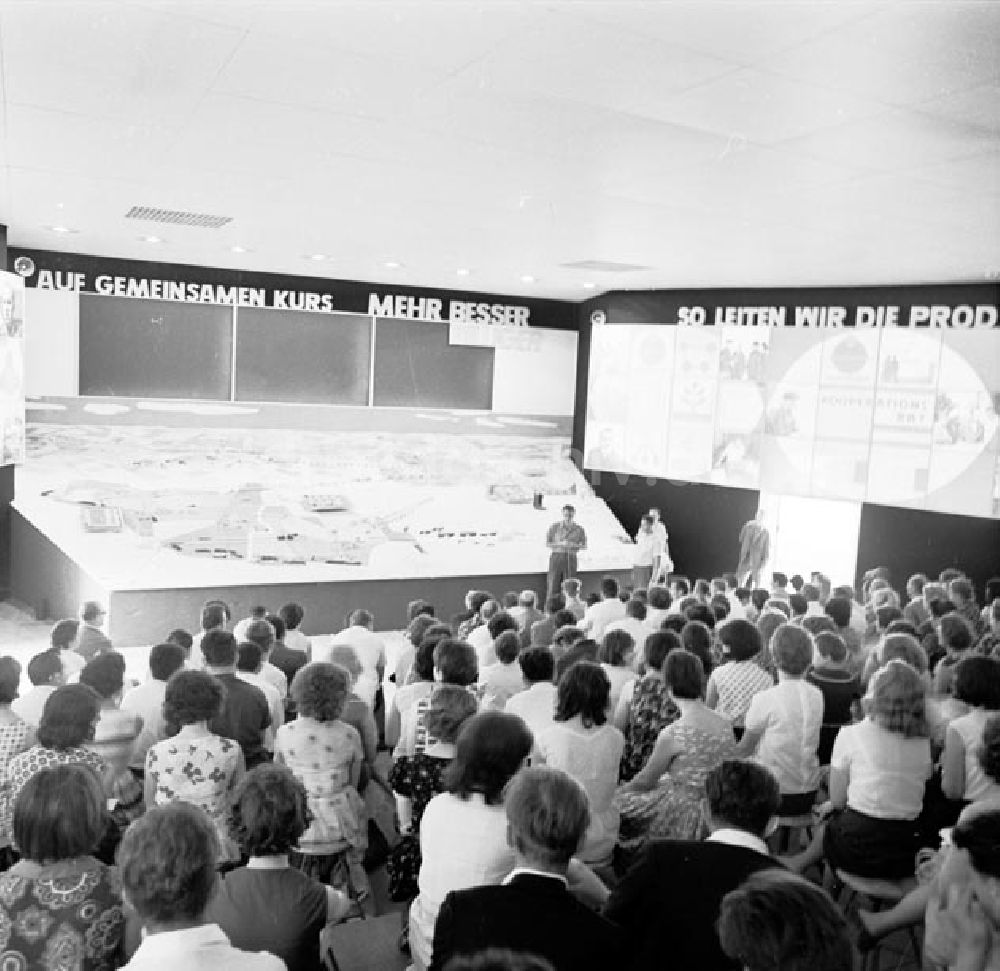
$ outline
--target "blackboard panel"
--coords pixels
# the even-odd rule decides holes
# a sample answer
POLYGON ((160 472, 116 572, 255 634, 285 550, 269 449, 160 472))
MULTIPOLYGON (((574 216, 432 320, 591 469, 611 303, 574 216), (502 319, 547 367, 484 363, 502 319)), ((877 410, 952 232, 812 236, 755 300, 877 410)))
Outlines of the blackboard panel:
POLYGON ((228 400, 230 392, 232 313, 231 307, 84 294, 80 295, 80 394, 87 395, 228 400))
POLYGON ((363 316, 260 309, 239 308, 236 334, 236 400, 349 405, 366 405, 368 400, 371 347, 371 319, 363 316))
POLYGON ((374 404, 378 406, 411 406, 487 410, 492 408, 494 348, 450 346, 448 323, 379 318, 376 325, 374 404))

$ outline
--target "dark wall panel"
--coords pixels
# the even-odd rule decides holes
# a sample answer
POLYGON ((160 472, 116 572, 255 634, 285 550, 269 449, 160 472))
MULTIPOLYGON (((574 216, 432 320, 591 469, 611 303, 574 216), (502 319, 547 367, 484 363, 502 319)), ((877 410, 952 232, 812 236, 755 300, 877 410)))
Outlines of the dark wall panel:
POLYGON ((977 595, 981 601, 985 580, 1000 573, 1000 521, 869 504, 863 504, 862 511, 857 568, 859 576, 875 566, 887 566, 891 570, 893 586, 902 591, 907 577, 919 571, 934 576, 947 567, 957 567, 966 572, 976 583, 977 595))
POLYGON ((236 400, 351 405, 366 406, 368 398, 371 350, 371 318, 351 315, 239 308, 236 335, 236 400))
POLYGON ((87 395, 228 400, 230 393, 232 338, 232 307, 80 294, 80 394, 87 395))
POLYGON ((378 406, 408 406, 488 410, 492 408, 492 387, 495 350, 491 348, 449 345, 449 324, 385 318, 379 318, 376 325, 374 404, 378 406))

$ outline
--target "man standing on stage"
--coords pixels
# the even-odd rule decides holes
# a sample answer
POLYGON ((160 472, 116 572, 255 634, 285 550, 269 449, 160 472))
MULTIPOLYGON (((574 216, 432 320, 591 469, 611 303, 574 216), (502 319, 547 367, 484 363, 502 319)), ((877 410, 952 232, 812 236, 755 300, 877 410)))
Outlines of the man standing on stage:
POLYGON ((563 516, 562 520, 550 526, 547 533, 546 542, 551 552, 549 562, 547 595, 552 596, 560 592, 562 581, 575 576, 577 571, 577 552, 586 548, 586 534, 582 527, 574 521, 575 509, 572 505, 565 505, 562 510, 563 516))
POLYGON ((639 529, 635 537, 636 546, 632 571, 632 578, 633 588, 646 590, 649 586, 662 551, 659 539, 653 528, 653 520, 651 515, 647 514, 642 517, 639 529))
POLYGON ((739 538, 741 546, 739 564, 736 571, 738 582, 754 587, 758 586, 761 573, 768 560, 770 539, 768 529, 763 525, 764 513, 761 509, 755 518, 747 522, 740 531, 739 538))
POLYGON ((652 521, 652 531, 657 540, 658 548, 658 553, 653 565, 652 582, 659 582, 661 576, 665 579, 674 569, 674 564, 669 554, 667 529, 662 521, 659 508, 651 507, 648 514, 652 521))

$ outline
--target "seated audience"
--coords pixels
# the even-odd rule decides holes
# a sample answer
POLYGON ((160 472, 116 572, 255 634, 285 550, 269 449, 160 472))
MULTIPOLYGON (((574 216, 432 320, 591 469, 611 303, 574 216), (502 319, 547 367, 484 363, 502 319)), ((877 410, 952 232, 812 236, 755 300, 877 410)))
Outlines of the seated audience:
POLYGON ((557 686, 553 684, 554 668, 554 657, 548 648, 530 648, 519 655, 518 661, 526 687, 524 691, 514 695, 506 702, 505 711, 521 717, 528 726, 536 740, 547 729, 553 725, 557 698, 557 686))
POLYGON ((574 664, 581 660, 597 663, 598 645, 593 639, 587 638, 579 628, 573 627, 562 627, 556 634, 552 650, 555 661, 555 679, 557 683, 563 674, 574 664))
POLYGON ((926 688, 918 673, 904 661, 891 660, 873 676, 870 694, 865 700, 866 717, 862 722, 841 728, 833 747, 829 785, 831 807, 834 811, 825 827, 820 828, 808 849, 787 862, 800 872, 824 856, 832 867, 860 876, 894 880, 913 876, 915 855, 921 844, 919 821, 926 783, 931 774, 932 765, 925 711, 926 688))
POLYGON ((117 800, 120 807, 131 815, 138 815, 142 810, 143 786, 130 770, 133 749, 144 725, 141 717, 119 707, 122 698, 125 663, 123 656, 114 652, 95 655, 80 673, 80 683, 91 687, 100 698, 100 710, 93 737, 85 745, 99 755, 111 773, 112 780, 111 797, 117 800))
MULTIPOLYGON (((376 695, 380 689, 386 666, 386 653, 383 639, 374 633, 375 618, 368 610, 356 609, 348 615, 346 628, 332 637, 329 642, 331 648, 340 645, 347 645, 353 648, 362 666, 362 672, 355 682, 355 692, 374 712, 376 708, 376 695)), ((332 661, 331 657, 317 657, 317 660, 332 661)))
POLYGON ((583 842, 588 829, 589 806, 586 793, 570 776, 551 768, 539 767, 524 769, 513 779, 503 800, 507 822, 506 838, 513 854, 513 868, 502 884, 452 891, 443 900, 435 927, 432 969, 441 969, 451 955, 473 953, 485 947, 501 947, 538 954, 549 960, 556 971, 603 971, 617 964, 622 942, 618 929, 574 898, 568 890, 567 874, 572 857, 583 842))
MULTIPOLYGON (((704 673, 707 680, 716 666, 716 647, 713 632, 706 624, 697 620, 690 620, 684 622, 678 631, 681 647, 698 657, 702 664, 704 673)), ((665 622, 664 629, 671 629, 665 622)))
POLYGON ((669 614, 672 599, 669 591, 665 586, 653 585, 648 589, 648 599, 645 623, 648 631, 657 630, 669 614))
POLYGON ((475 886, 499 884, 513 866, 513 854, 506 840, 507 822, 502 805, 503 790, 531 752, 533 740, 524 722, 515 716, 497 712, 482 712, 467 720, 458 734, 455 759, 443 775, 444 792, 432 798, 422 816, 420 837, 422 857, 418 881, 419 893, 411 908, 409 942, 416 971, 424 971, 431 963, 434 929, 440 907, 449 892, 475 886))
POLYGON ((515 630, 505 630, 493 642, 493 651, 498 662, 480 670, 479 684, 482 695, 482 707, 488 709, 503 710, 508 700, 525 688, 522 672, 517 660, 520 650, 520 638, 515 630))
MULTIPOLYGON (((565 597, 560 593, 547 597, 545 604, 545 617, 541 620, 535 622, 528 630, 527 644, 522 636, 522 645, 526 647, 547 647, 551 645, 555 632, 560 625, 557 621, 557 615, 566 609, 565 597)), ((575 623, 576 619, 574 614, 568 623, 575 623)))
POLYGON ((777 782, 768 770, 752 762, 726 759, 706 776, 708 838, 704 840, 652 840, 613 892, 604 910, 607 917, 623 929, 627 957, 616 962, 615 967, 637 971, 658 967, 663 962, 665 942, 669 941, 670 966, 708 971, 734 971, 738 966, 722 953, 714 930, 722 897, 755 872, 780 865, 771 859, 765 841, 775 826, 780 795, 777 782))
POLYGON ((146 757, 144 783, 146 808, 178 801, 190 802, 204 811, 217 830, 222 862, 238 859, 238 849, 229 837, 227 819, 235 790, 245 771, 243 753, 236 741, 213 732, 210 727, 222 708, 224 689, 218 680, 205 672, 180 670, 173 675, 166 685, 163 714, 171 736, 151 746, 146 757))
POLYGON ((644 650, 645 673, 632 684, 631 691, 626 685, 615 713, 615 725, 624 735, 626 740, 619 771, 619 781, 628 782, 647 763, 662 729, 680 717, 680 711, 671 698, 664 679, 663 665, 670 652, 681 648, 680 640, 673 631, 658 631, 645 638, 644 650))
POLYGON ((125 923, 119 882, 115 871, 92 856, 105 831, 105 798, 102 784, 93 770, 83 764, 60 764, 38 770, 23 786, 13 807, 13 839, 22 858, 0 877, 0 922, 4 928, 2 966, 13 969, 79 969, 83 971, 108 971, 121 965, 125 923))
POLYGON ((559 681, 554 724, 535 739, 540 757, 547 765, 565 771, 585 789, 590 803, 590 823, 585 841, 578 855, 583 862, 592 865, 609 864, 618 834, 619 816, 613 802, 624 745, 622 733, 607 721, 610 685, 604 670, 591 662, 581 661, 571 667, 559 681))
POLYGON ((360 895, 370 890, 363 864, 364 851, 367 847, 367 822, 364 805, 358 791, 364 754, 360 734, 341 718, 350 688, 350 675, 340 665, 315 662, 300 669, 293 681, 292 691, 299 717, 278 729, 275 746, 275 761, 288 767, 307 791, 311 823, 296 845, 301 869, 327 884, 339 855, 347 852, 351 880, 360 895))
POLYGON ((588 608, 580 625, 581 629, 586 633, 588 637, 599 643, 604 634, 606 626, 613 621, 621 619, 626 615, 625 606, 620 599, 618 582, 613 577, 605 577, 601 580, 600 589, 600 600, 588 608))
POLYGON ((12 711, 12 703, 16 698, 21 671, 20 664, 12 656, 0 657, 0 827, 0 870, 6 869, 12 861, 10 822, 11 816, 10 791, 7 769, 12 756, 29 749, 34 739, 34 728, 12 711))
POLYGON ((924 588, 928 581, 926 574, 917 573, 910 576, 906 584, 906 592, 908 601, 903 608, 903 617, 917 629, 930 618, 923 594, 924 588))
POLYGON ((723 951, 747 971, 854 971, 855 955, 845 917, 825 891, 796 875, 779 870, 769 870, 751 875, 741 886, 727 894, 721 904, 718 925, 719 940, 723 951))
POLYGON ((642 644, 650 629, 646 623, 647 611, 646 604, 640 599, 633 597, 625 604, 626 616, 608 624, 605 629, 605 636, 614 631, 620 631, 627 632, 632 638, 635 645, 642 644))
POLYGON ((815 800, 820 778, 817 753, 823 716, 823 694, 804 679, 813 657, 813 640, 805 630, 791 624, 782 624, 772 637, 772 651, 778 672, 778 684, 754 695, 745 718, 745 733, 737 749, 740 756, 752 756, 773 773, 779 784, 781 793, 780 816, 791 816, 810 812, 815 800))
POLYGON ((167 728, 163 713, 163 708, 167 683, 172 675, 184 667, 185 653, 182 647, 174 643, 165 642, 156 645, 151 649, 149 657, 149 675, 144 683, 126 692, 121 700, 121 709, 138 717, 142 723, 142 731, 133 746, 129 767, 140 774, 144 770, 146 755, 151 746, 167 737, 167 728))
POLYGON ((828 765, 835 739, 841 727, 853 722, 853 707, 862 695, 860 680, 856 673, 852 673, 850 660, 845 642, 839 633, 822 632, 814 639, 818 661, 806 675, 808 681, 821 691, 823 698, 823 721, 817 755, 821 766, 828 765))
POLYGON ((729 721, 739 737, 742 733, 746 714, 754 695, 773 686, 774 680, 755 660, 761 651, 762 644, 759 632, 750 621, 734 620, 720 631, 719 637, 723 646, 723 663, 712 671, 707 684, 706 703, 729 721))
MULTIPOLYGON (((789 595, 788 602, 789 613, 788 618, 794 622, 801 622, 808 613, 810 603, 806 598, 804 593, 794 593, 789 595)), ((781 602, 779 601, 773 604, 773 607, 780 609, 781 602)))
POLYGON ((483 622, 469 632, 467 641, 476 651, 478 664, 481 669, 496 662, 496 658, 493 648, 493 641, 503 630, 512 629, 520 635, 520 627, 512 615, 502 610, 498 601, 491 599, 484 603, 480 609, 480 616, 483 622), (491 630, 490 623, 502 613, 503 618, 496 628, 495 635, 491 630))
POLYGON ((247 774, 236 793, 230 816, 230 830, 248 863, 225 874, 205 911, 205 921, 217 925, 235 947, 248 951, 268 951, 283 960, 288 971, 316 971, 321 968, 320 933, 326 925, 343 919, 352 908, 349 896, 290 867, 289 856, 307 828, 309 816, 305 789, 286 767, 278 765, 260 765, 247 774))
MULTIPOLYGON (((485 622, 480 615, 482 605, 493 598, 489 591, 471 590, 466 594, 465 603, 465 610, 454 616, 450 625, 458 639, 464 639, 478 626, 485 622)), ((520 621, 522 607, 511 608, 510 612, 520 621)), ((534 604, 534 595, 532 591, 531 596, 531 603, 534 604)))
POLYGON ((631 634, 624 630, 607 630, 598 647, 597 658, 601 667, 608 679, 610 687, 609 707, 611 714, 615 711, 624 686, 635 678, 634 662, 635 658, 636 642, 631 634))
POLYGON ((565 607, 573 612, 577 623, 582 620, 586 611, 586 604, 580 599, 581 583, 578 579, 573 578, 562 581, 562 591, 565 601, 565 607))
POLYGON ((236 676, 237 644, 233 635, 223 630, 210 630, 203 635, 201 649, 205 660, 206 670, 218 680, 224 689, 221 709, 211 720, 208 727, 213 734, 232 739, 240 744, 247 769, 267 760, 268 755, 264 746, 264 735, 271 722, 267 700, 259 689, 236 676))
MULTIPOLYGON (((291 602, 283 605, 279 608, 278 615, 285 624, 285 635, 282 641, 284 649, 291 652, 300 653, 306 655, 306 664, 311 657, 312 650, 310 640, 301 629, 301 625, 304 618, 304 609, 297 603, 291 602)), ((279 660, 272 658, 272 662, 281 667, 280 661, 283 657, 283 652, 279 652, 279 660)), ((294 672, 290 675, 285 671, 290 685, 294 672)))
POLYGON ((14 698, 11 704, 11 711, 32 728, 37 728, 45 702, 55 689, 66 682, 59 650, 50 647, 31 658, 26 669, 32 687, 25 695, 14 698))
POLYGON ((985 727, 988 721, 1000 712, 1000 661, 990 657, 970 656, 959 661, 954 678, 954 694, 957 699, 970 707, 968 713, 951 721, 947 726, 943 753, 941 761, 942 771, 941 784, 944 795, 950 799, 971 802, 986 800, 1000 800, 1000 785, 983 771, 979 758, 985 727))
POLYGON ((730 721, 709 708, 702 700, 704 677, 701 661, 690 652, 675 649, 667 657, 664 667, 664 679, 671 698, 680 712, 680 717, 661 731, 646 766, 617 792, 615 803, 621 814, 621 834, 619 842, 626 854, 640 850, 651 837, 668 837, 678 839, 697 839, 703 835, 704 822, 701 810, 706 777, 723 760, 734 755, 734 739, 730 721))
POLYGON ((849 669, 853 672, 859 674, 863 666, 863 652, 862 636, 852 624, 852 602, 848 597, 840 596, 832 596, 824 606, 825 613, 834 623, 836 630, 843 640, 848 653, 849 669))
POLYGON ((195 806, 180 802, 153 808, 129 827, 121 844, 119 860, 124 897, 142 925, 142 942, 125 967, 129 971, 162 971, 167 968, 182 968, 188 971, 285 971, 285 963, 267 952, 253 953, 234 948, 220 928, 207 920, 206 910, 219 884, 216 863, 219 853, 216 830, 202 811, 195 806))

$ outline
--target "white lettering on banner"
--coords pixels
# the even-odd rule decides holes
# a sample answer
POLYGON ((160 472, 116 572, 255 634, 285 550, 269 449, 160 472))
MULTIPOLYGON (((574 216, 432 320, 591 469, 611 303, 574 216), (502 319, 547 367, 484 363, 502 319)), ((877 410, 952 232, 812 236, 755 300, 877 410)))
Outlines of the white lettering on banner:
POLYGON ((85 276, 81 273, 73 273, 61 271, 39 270, 36 287, 40 289, 72 291, 78 292, 85 288, 85 276))
MULTIPOLYGON (((853 323, 858 328, 917 326, 936 328, 954 328, 961 329, 998 327, 1000 312, 996 304, 942 305, 912 305, 904 321, 902 307, 897 305, 858 305, 853 311, 853 320, 849 321, 849 312, 846 306, 801 305, 792 307, 794 326, 813 328, 843 328, 853 323)), ((682 306, 677 308, 677 325, 685 327, 711 325, 720 326, 781 327, 786 325, 786 306, 714 306, 711 317, 704 306, 682 306)))
POLYGON ((443 316, 444 302, 437 298, 419 297, 408 294, 381 294, 373 292, 369 294, 368 312, 374 316, 433 321, 447 321, 454 324, 482 324, 509 327, 525 327, 529 325, 530 308, 524 306, 459 300, 448 300, 447 317, 443 316))

